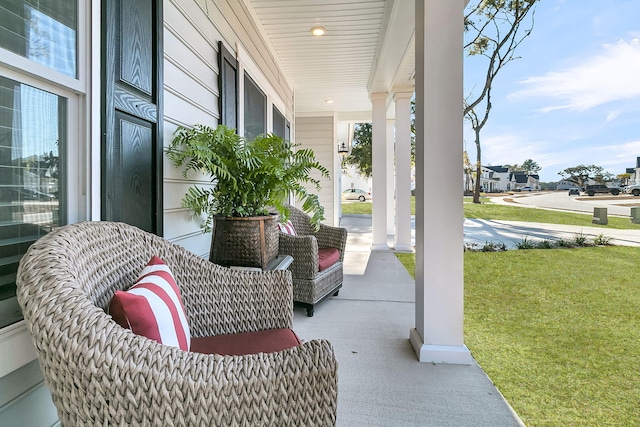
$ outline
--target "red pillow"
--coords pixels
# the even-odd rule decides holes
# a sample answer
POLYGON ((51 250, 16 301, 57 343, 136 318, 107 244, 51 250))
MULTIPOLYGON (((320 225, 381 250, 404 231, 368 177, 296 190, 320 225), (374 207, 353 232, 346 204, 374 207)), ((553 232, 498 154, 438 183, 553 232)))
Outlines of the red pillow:
POLYGON ((127 291, 117 291, 110 302, 109 311, 115 321, 125 328, 131 329, 134 333, 157 341, 163 344, 177 347, 189 352, 191 338, 188 324, 178 286, 168 266, 158 257, 154 256, 142 271, 135 284, 127 291))
POLYGON ((293 236, 297 235, 297 234, 293 225, 289 219, 286 223, 278 223, 278 224, 280 231, 286 234, 293 235, 293 236))

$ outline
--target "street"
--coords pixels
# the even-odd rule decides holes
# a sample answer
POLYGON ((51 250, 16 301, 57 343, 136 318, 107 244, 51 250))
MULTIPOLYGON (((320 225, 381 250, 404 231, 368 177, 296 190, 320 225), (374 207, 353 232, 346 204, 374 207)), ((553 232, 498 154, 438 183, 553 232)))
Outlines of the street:
POLYGON ((514 204, 549 209, 554 209, 566 211, 593 213, 593 207, 607 207, 607 214, 626 217, 630 217, 630 208, 633 206, 640 206, 640 197, 635 197, 624 193, 617 196, 609 194, 597 194, 592 197, 586 195, 574 196, 569 196, 567 191, 558 191, 556 192, 526 192, 505 196, 502 195, 495 197, 488 195, 493 203, 514 204))

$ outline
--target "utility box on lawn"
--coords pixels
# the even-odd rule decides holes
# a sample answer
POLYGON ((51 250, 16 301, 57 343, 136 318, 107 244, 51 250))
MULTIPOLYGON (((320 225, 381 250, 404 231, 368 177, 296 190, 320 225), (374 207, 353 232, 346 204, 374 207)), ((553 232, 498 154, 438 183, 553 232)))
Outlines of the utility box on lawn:
POLYGON ((592 223, 595 224, 605 225, 608 224, 607 209, 606 207, 594 207, 594 214, 592 219, 592 223))

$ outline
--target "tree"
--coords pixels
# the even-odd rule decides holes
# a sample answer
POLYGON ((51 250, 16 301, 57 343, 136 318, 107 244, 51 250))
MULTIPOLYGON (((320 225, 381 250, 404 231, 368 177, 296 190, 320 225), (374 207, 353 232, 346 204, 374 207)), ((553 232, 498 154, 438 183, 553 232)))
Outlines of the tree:
MULTIPOLYGON (((356 166, 359 170, 361 174, 367 177, 371 177, 372 171, 372 125, 368 123, 355 124, 353 146, 351 155, 346 158, 344 163, 356 166)), ((415 97, 411 99, 410 121, 411 145, 411 164, 415 165, 415 97)))
POLYGON ((473 180, 472 176, 473 172, 473 168, 468 157, 468 154, 465 150, 463 153, 463 167, 465 178, 465 193, 472 190, 472 186, 473 180))
POLYGON ((609 174, 601 166, 593 165, 585 165, 581 164, 577 166, 567 168, 557 173, 563 178, 563 179, 574 183, 581 188, 583 188, 589 179, 593 179, 597 181, 601 182, 605 174, 609 174))
POLYGON ((523 171, 530 175, 536 174, 542 169, 536 162, 531 159, 527 159, 520 165, 516 164, 510 165, 504 165, 512 171, 523 171))
POLYGON ((526 159, 520 167, 522 171, 524 171, 529 175, 533 175, 538 173, 541 169, 541 168, 536 162, 531 159, 526 159))
POLYGON ((368 178, 372 175, 372 123, 359 123, 354 126, 354 131, 353 146, 351 151, 351 155, 345 158, 345 163, 347 164, 356 166, 359 170, 361 174, 368 178))
MULTIPOLYGON (((480 135, 481 131, 486 124, 492 107, 491 100, 491 92, 494 81, 501 69, 510 62, 519 58, 514 55, 517 48, 531 33, 533 26, 534 5, 540 0, 475 0, 467 9, 464 21, 466 37, 464 48, 468 56, 481 56, 487 59, 487 70, 482 79, 479 93, 470 92, 464 100, 464 117, 469 120, 474 133, 474 140, 476 147, 476 175, 481 177, 481 152, 480 135)), ((474 203, 480 203, 480 179, 475 181, 474 203)))
POLYGON ((623 174, 619 174, 615 177, 619 180, 624 184, 627 185, 632 175, 631 173, 621 173, 623 174))

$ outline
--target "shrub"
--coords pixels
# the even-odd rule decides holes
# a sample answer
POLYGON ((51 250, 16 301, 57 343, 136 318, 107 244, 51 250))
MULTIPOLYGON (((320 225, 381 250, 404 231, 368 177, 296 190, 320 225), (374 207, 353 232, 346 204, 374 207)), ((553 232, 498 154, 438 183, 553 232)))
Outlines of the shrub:
POLYGON ((576 246, 573 240, 569 240, 562 238, 561 238, 557 240, 557 246, 563 248, 572 248, 576 247, 576 246))
POLYGON ((538 249, 553 249, 557 247, 557 243, 555 241, 547 239, 545 239, 536 243, 535 246, 538 249))
POLYGON ((594 238, 594 244, 600 246, 608 246, 612 245, 611 242, 611 237, 607 236, 606 236, 602 233, 599 234, 599 235, 594 238))
POLYGON ((574 236, 573 240, 576 246, 585 247, 585 246, 589 246, 589 243, 587 237, 582 233, 578 233, 574 236))
POLYGON ((486 241, 483 245, 476 243, 464 243, 464 251, 475 252, 500 252, 507 251, 507 247, 505 243, 501 242, 490 241, 486 241))
POLYGON ((514 242, 516 246, 517 249, 535 249, 536 247, 535 242, 534 242, 527 236, 525 236, 522 240, 518 242, 514 242))

